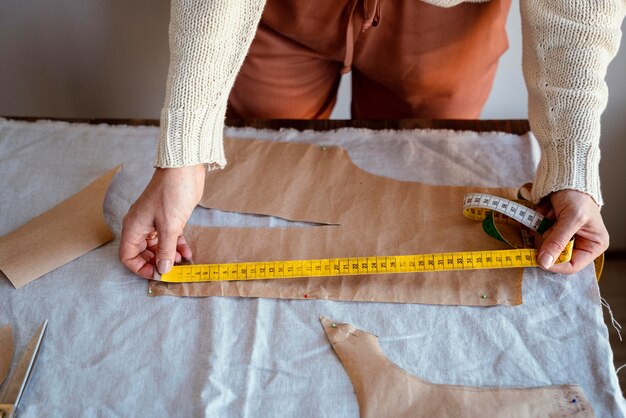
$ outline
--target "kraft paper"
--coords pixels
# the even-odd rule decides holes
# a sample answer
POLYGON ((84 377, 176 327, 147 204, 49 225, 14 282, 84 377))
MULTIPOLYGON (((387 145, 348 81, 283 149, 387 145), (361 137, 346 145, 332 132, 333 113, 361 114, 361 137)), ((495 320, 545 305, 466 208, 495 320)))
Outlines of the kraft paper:
POLYGON ((15 288, 19 288, 113 239, 113 235, 105 221, 103 214, 103 204, 110 182, 121 166, 117 166, 103 175, 79 192, 15 230, 0 238, 0 268, 9 279, 15 288))
MULTIPOLYGON (((229 211, 277 216, 291 220, 317 222, 325 225, 309 227, 267 228, 200 227, 188 225, 185 234, 194 254, 193 263, 212 263, 350 257, 502 249, 508 246, 484 234, 480 223, 466 219, 462 213, 463 195, 468 192, 483 192, 514 199, 516 190, 505 188, 482 188, 434 186, 413 182, 400 181, 369 174, 353 164, 345 150, 332 147, 321 147, 308 144, 250 140, 225 140, 229 164, 224 170, 208 172, 201 206, 229 211)), ((320 299, 489 306, 499 304, 516 305, 521 303, 522 269, 472 271, 292 279, 246 282, 185 283, 177 284, 150 282, 152 295, 203 296, 231 296, 306 299, 320 299)))
POLYGON ((12 329, 11 325, 4 325, 0 327, 0 387, 8 374, 11 364, 13 356, 14 350, 14 341, 12 329))
POLYGON ((356 328, 350 324, 341 324, 322 317, 321 322, 331 345, 347 372, 353 385, 356 395, 361 417, 475 417, 479 418, 494 417, 595 417, 594 412, 581 387, 577 385, 566 385, 530 388, 472 387, 430 383, 410 374, 389 360, 381 350, 376 336, 356 328))

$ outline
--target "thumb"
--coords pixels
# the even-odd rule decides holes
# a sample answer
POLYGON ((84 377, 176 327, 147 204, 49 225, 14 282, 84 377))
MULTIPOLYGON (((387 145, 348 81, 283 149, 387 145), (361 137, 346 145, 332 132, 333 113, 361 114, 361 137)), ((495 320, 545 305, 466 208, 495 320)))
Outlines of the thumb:
POLYGON ((542 244, 538 253, 538 259, 539 263, 543 268, 548 269, 554 265, 555 260, 559 257, 561 253, 572 238, 578 231, 580 226, 576 220, 572 218, 561 218, 543 235, 542 244))
POLYGON ((176 248, 179 235, 180 235, 177 230, 173 228, 163 227, 159 228, 157 225, 158 241, 156 255, 156 261, 157 269, 160 274, 164 274, 169 272, 174 264, 176 253, 176 248))

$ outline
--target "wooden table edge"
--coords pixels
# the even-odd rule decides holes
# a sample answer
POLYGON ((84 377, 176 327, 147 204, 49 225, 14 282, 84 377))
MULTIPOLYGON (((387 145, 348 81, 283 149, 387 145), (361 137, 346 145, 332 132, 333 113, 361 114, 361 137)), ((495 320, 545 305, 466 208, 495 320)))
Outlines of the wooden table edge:
MULTIPOLYGON (((522 135, 530 130, 528 121, 523 119, 477 120, 433 119, 397 119, 339 120, 335 119, 327 120, 276 119, 226 119, 226 127, 250 127, 260 129, 273 129, 290 128, 298 130, 312 130, 323 131, 344 128, 359 128, 377 130, 433 129, 442 130, 465 130, 479 132, 487 132, 491 131, 522 135)), ((44 120, 74 123, 143 126, 159 126, 159 119, 120 119, 98 118, 67 118, 20 116, 0 116, 9 120, 32 122, 44 120)))

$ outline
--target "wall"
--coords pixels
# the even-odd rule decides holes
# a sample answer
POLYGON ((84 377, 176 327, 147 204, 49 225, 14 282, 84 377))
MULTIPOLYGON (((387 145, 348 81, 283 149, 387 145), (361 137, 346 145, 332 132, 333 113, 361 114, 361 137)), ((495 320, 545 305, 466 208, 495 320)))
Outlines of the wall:
POLYGON ((0 2, 0 114, 60 117, 157 118, 162 105, 168 60, 167 28, 169 17, 169 1, 76 0, 57 0, 50 2, 21 0, 0 2))
MULTIPOLYGON (((11 115, 61 117, 138 118, 158 118, 163 98, 168 59, 167 32, 169 2, 158 0, 137 0, 132 2, 117 0, 58 0, 51 2, 22 0, 0 2, 0 115, 11 115)), ((601 170, 606 204, 603 213, 612 236, 612 250, 626 250, 626 194, 620 180, 626 178, 626 91, 623 84, 626 71, 626 48, 622 48, 618 56, 609 69, 608 80, 610 92, 609 105, 603 117, 602 152, 601 170)), ((491 96, 482 114, 482 118, 525 118, 527 98, 521 73, 521 44, 518 5, 515 1, 508 22, 510 49, 502 59, 491 96)), ((342 81, 338 105, 333 114, 337 118, 349 118, 349 76, 342 81)))

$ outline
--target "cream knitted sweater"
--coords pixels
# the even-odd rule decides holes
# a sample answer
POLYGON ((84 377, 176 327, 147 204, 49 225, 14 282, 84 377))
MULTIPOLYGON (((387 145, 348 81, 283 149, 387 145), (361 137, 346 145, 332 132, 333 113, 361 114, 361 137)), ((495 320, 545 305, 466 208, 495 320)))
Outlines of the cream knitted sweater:
MULTIPOLYGON (((529 94, 529 122, 543 150, 532 194, 535 201, 556 190, 573 189, 589 193, 598 204, 602 204, 599 175, 599 160, 600 116, 606 106, 608 93, 604 79, 608 65, 617 52, 621 36, 620 25, 626 11, 626 0, 520 0, 523 32, 523 71, 529 94)), ((156 167, 176 167, 204 163, 212 168, 223 167, 226 163, 223 148, 223 127, 228 96, 255 34, 266 0, 172 0, 169 34, 170 60, 165 101, 161 116, 161 129, 156 163, 156 167)), ((450 8, 464 0, 427 0, 434 5, 450 8)))

